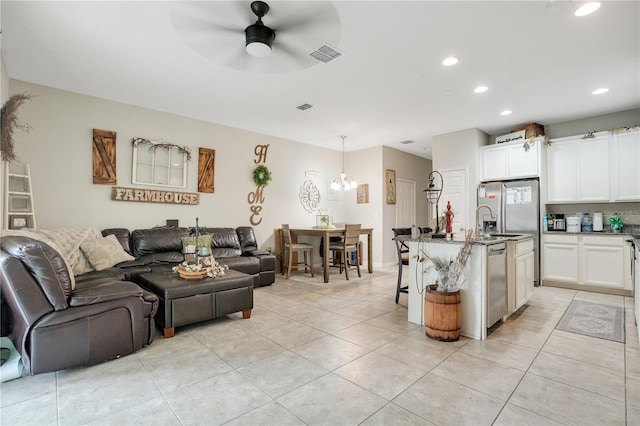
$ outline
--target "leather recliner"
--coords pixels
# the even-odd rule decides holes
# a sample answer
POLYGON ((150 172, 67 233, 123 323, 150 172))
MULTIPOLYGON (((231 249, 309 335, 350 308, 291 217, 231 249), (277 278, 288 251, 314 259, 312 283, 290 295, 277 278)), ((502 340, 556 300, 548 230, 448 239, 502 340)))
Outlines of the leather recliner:
POLYGON ((31 375, 99 363, 132 353, 153 341, 154 331, 154 319, 158 306, 158 297, 131 282, 123 281, 125 274, 116 268, 91 273, 77 279, 73 288, 73 279, 62 256, 47 244, 29 237, 2 237, 0 244, 0 282, 10 329, 10 338, 21 355, 26 369, 31 375))

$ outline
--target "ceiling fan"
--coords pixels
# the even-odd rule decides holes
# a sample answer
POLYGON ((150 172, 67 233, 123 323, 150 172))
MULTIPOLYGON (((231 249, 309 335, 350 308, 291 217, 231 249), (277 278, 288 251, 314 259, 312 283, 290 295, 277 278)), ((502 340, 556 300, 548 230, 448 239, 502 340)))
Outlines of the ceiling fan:
POLYGON ((270 28, 264 25, 261 18, 268 13, 269 9, 268 4, 262 1, 253 1, 251 4, 251 9, 258 18, 255 24, 253 24, 245 28, 246 42, 246 51, 249 55, 260 58, 268 57, 271 53, 271 45, 275 38, 275 32, 270 28))
POLYGON ((244 71, 268 73, 288 72, 305 69, 319 62, 309 55, 321 46, 337 46, 341 33, 340 17, 333 3, 328 1, 274 1, 269 4, 263 1, 180 1, 169 3, 170 16, 174 29, 189 46, 204 56, 222 65, 244 71))

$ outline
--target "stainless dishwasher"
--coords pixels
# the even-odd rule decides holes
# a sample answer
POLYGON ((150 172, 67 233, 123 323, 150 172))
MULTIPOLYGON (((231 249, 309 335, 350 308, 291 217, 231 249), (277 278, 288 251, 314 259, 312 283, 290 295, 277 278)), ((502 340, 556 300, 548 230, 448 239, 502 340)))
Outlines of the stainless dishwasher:
POLYGON ((507 276, 506 253, 506 242, 487 245, 487 328, 492 326, 507 314, 507 276))

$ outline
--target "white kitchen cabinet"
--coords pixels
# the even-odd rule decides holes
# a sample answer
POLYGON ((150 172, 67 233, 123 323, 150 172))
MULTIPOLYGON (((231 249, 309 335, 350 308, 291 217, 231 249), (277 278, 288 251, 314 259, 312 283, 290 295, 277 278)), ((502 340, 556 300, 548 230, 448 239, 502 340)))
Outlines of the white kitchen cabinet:
POLYGON ((640 201, 640 159, 640 130, 634 130, 628 132, 615 134, 612 138, 611 181, 612 179, 612 201, 640 201))
POLYGON ((596 236, 585 236, 581 237, 580 252, 581 276, 581 284, 610 287, 624 288, 624 254, 623 239, 618 237, 596 236))
POLYGON ((547 197, 547 203, 562 202, 572 202, 576 200, 576 181, 577 177, 575 155, 575 145, 573 140, 563 141, 554 141, 546 148, 547 197))
POLYGON ((574 137, 551 140, 551 146, 546 148, 547 184, 547 203, 576 202, 601 202, 610 200, 610 168, 609 164, 610 150, 608 134, 602 134, 591 138, 574 137))
POLYGON ((547 203, 597 202, 640 201, 640 167, 640 129, 612 135, 608 132, 599 132, 589 139, 579 136, 555 139, 551 140, 551 145, 545 148, 546 169, 547 203))
POLYGON ((501 145, 493 145, 486 147, 480 147, 481 161, 481 180, 491 180, 502 179, 508 174, 507 169, 507 148, 501 145))
POLYGON ((597 288, 623 290, 631 290, 632 286, 625 274, 630 268, 629 259, 624 241, 625 236, 589 234, 553 234, 547 233, 543 235, 542 251, 543 255, 542 264, 542 277, 544 281, 549 281, 588 286, 592 289, 597 288))
POLYGON ((539 177, 539 168, 542 138, 535 138, 528 141, 529 150, 525 150, 524 145, 525 141, 519 141, 485 146, 480 148, 481 176, 482 181, 530 177, 539 177))
POLYGON ((543 234, 542 255, 543 260, 542 265, 542 279, 577 284, 579 281, 579 275, 578 262, 579 258, 578 241, 578 236, 572 235, 561 235, 543 234))
POLYGON ((608 135, 602 135, 592 138, 580 139, 575 142, 576 148, 576 159, 577 163, 576 168, 577 173, 576 186, 576 201, 583 202, 609 201, 610 199, 609 146, 609 139, 608 135))
POLYGON ((534 284, 534 257, 533 246, 532 250, 526 254, 516 257, 515 262, 515 309, 518 309, 527 303, 533 292, 534 284))
POLYGON ((509 314, 514 312, 528 302, 533 292, 535 275, 534 268, 535 257, 534 252, 534 243, 532 238, 521 240, 513 240, 507 241, 507 247, 508 255, 507 259, 508 285, 508 310, 509 314))

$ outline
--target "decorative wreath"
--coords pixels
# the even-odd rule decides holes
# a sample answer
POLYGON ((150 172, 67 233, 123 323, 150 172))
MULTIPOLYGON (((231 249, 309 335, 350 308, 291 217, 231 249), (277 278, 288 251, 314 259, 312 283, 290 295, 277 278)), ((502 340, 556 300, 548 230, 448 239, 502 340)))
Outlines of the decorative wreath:
POLYGON ((253 180, 256 185, 260 187, 267 185, 272 178, 271 173, 267 167, 263 165, 258 165, 253 172, 253 180))

